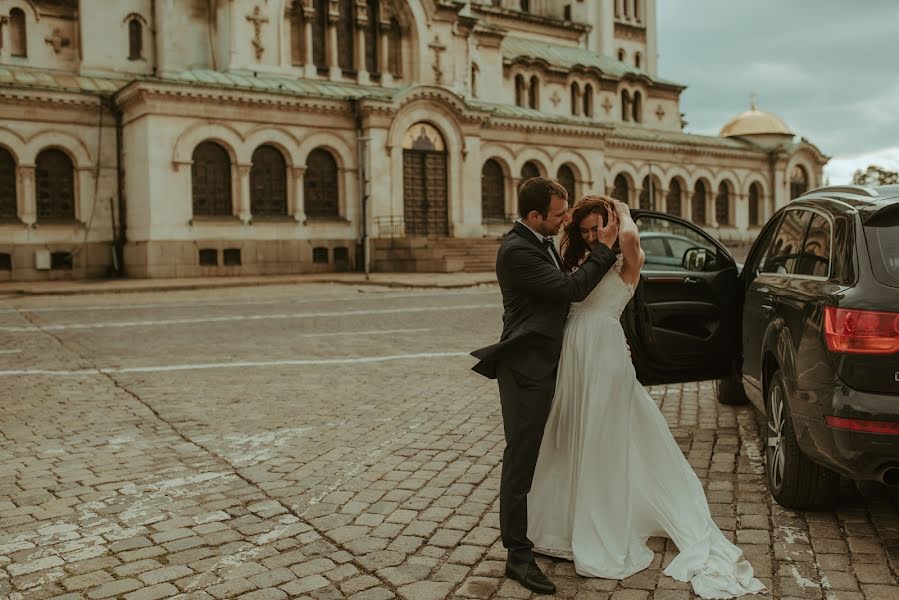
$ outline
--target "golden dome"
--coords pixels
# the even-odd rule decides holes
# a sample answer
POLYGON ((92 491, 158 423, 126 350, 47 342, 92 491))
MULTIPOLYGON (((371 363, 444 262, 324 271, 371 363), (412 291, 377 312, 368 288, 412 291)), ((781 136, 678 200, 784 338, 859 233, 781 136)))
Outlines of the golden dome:
POLYGON ((785 135, 792 136, 793 132, 781 118, 771 113, 758 110, 753 100, 751 109, 733 118, 722 127, 719 136, 724 137, 762 135, 785 135))

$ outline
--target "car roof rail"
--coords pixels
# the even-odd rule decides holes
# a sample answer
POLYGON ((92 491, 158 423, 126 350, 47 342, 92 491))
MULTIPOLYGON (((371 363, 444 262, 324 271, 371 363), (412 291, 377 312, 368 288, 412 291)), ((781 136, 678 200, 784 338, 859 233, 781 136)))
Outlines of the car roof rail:
POLYGON ((871 186, 859 185, 838 185, 836 186, 827 186, 814 189, 802 195, 825 192, 842 193, 865 196, 872 198, 876 198, 881 195, 871 186))

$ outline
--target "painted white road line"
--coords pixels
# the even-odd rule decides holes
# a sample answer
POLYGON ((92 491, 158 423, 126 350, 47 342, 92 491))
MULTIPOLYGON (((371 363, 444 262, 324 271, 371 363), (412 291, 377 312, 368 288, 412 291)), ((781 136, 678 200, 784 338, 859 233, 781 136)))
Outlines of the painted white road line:
POLYGON ((445 292, 395 293, 384 292, 372 293, 350 297, 344 296, 328 296, 298 299, 292 298, 284 298, 273 300, 256 300, 225 302, 183 302, 161 303, 123 304, 91 305, 82 305, 47 307, 31 307, 24 306, 0 309, 0 314, 31 313, 129 310, 161 308, 220 308, 258 305, 263 306, 283 304, 287 305, 306 304, 320 302, 326 303, 335 302, 349 302, 373 300, 408 298, 419 298, 476 295, 496 295, 496 290, 449 290, 445 292))
POLYGON ((0 331, 7 332, 23 332, 95 329, 110 328, 163 326, 243 321, 278 320, 353 316, 444 311, 467 310, 486 308, 498 308, 496 303, 489 304, 473 304, 450 306, 416 307, 346 311, 277 314, 265 315, 238 315, 218 317, 206 317, 183 319, 107 322, 91 323, 36 325, 24 327, 0 327, 0 331))
POLYGON ((281 360, 273 361, 247 361, 220 363, 209 363, 166 365, 141 367, 120 367, 76 370, 16 370, 0 371, 0 377, 33 376, 41 375, 52 376, 83 376, 105 374, 140 373, 147 373, 198 370, 295 366, 308 366, 376 363, 400 360, 463 357, 470 356, 469 352, 444 352, 440 353, 423 353, 361 357, 281 360))
POLYGON ((402 333, 424 332, 432 330, 429 328, 410 328, 406 329, 375 330, 361 331, 339 332, 314 333, 300 334, 304 337, 320 337, 343 336, 376 335, 402 333))

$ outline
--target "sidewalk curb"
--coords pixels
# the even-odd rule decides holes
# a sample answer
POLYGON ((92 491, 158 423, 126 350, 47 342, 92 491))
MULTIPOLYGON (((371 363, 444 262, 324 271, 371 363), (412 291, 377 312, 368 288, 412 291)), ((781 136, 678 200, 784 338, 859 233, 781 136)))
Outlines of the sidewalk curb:
MULTIPOLYGON (((131 287, 111 287, 94 289, 89 286, 71 287, 56 289, 36 290, 25 288, 0 289, 0 298, 12 299, 17 298, 45 296, 69 296, 93 294, 119 294, 176 291, 187 291, 209 289, 308 284, 329 284, 375 286, 392 288, 439 289, 461 289, 496 284, 495 280, 486 278, 482 281, 440 283, 436 282, 414 282, 394 280, 379 280, 328 278, 311 277, 307 279, 265 280, 242 281, 238 278, 233 281, 194 281, 170 285, 147 285, 131 287)), ((103 283, 116 280, 96 280, 103 283)), ((121 281, 134 281, 125 279, 121 281)))

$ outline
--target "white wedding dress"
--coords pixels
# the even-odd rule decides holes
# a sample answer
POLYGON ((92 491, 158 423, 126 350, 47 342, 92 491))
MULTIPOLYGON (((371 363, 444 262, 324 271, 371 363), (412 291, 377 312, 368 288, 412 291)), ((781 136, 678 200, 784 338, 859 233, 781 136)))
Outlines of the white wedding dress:
POLYGON ((574 306, 566 324, 553 405, 547 421, 528 504, 528 535, 539 553, 573 560, 578 575, 622 580, 648 567, 655 554, 645 544, 651 536, 671 537, 680 552, 663 572, 672 578, 691 583, 696 593, 705 598, 730 598, 766 590, 739 549, 724 537, 712 519, 702 485, 676 443, 665 420, 650 395, 637 380, 619 318, 635 290, 613 268, 583 302, 574 306))

